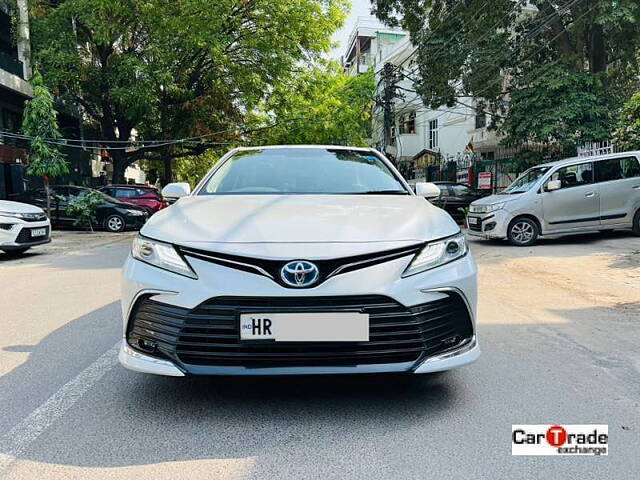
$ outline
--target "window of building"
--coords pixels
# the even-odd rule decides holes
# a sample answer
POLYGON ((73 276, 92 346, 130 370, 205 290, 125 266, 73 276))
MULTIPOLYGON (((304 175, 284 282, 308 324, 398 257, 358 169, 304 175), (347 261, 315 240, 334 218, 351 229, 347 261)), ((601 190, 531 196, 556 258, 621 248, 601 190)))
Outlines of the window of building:
POLYGON ((478 129, 486 127, 486 113, 481 111, 477 111, 479 112, 476 112, 475 121, 475 128, 478 129))
POLYGON ((433 150, 438 147, 438 119, 433 120, 429 121, 429 149, 433 150))
POLYGON ((399 133, 402 134, 416 134, 416 113, 414 112, 404 113, 400 118, 399 133))

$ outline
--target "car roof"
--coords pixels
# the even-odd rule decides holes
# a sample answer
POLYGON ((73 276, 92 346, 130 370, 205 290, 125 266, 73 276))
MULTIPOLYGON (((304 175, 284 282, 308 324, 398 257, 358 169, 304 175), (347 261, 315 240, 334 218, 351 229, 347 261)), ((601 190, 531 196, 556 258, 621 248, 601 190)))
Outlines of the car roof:
POLYGON ((631 155, 638 157, 640 156, 640 151, 627 151, 616 153, 593 156, 573 157, 552 162, 542 163, 544 164, 537 165, 537 167, 553 167, 583 163, 600 160, 612 158, 622 158, 631 155))
POLYGON ((233 150, 238 151, 249 151, 254 150, 277 149, 321 149, 344 150, 351 150, 367 152, 375 152, 375 149, 368 147, 359 147, 339 145, 317 145, 303 144, 301 145, 269 145, 261 146, 239 147, 233 150))
POLYGON ((134 189, 138 188, 145 189, 151 189, 155 190, 157 188, 152 186, 141 184, 110 184, 99 188, 125 188, 134 189))

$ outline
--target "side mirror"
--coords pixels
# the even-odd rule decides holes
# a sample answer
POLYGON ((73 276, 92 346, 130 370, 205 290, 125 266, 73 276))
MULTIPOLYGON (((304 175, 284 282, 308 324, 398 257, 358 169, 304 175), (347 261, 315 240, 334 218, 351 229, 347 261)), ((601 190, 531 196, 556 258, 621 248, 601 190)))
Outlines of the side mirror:
POLYGON ((550 180, 546 185, 545 190, 548 191, 552 191, 560 189, 562 185, 561 184, 561 180, 550 180))
POLYGON ((415 189, 416 195, 424 197, 427 199, 431 199, 436 198, 440 195, 440 190, 438 186, 432 183, 426 182, 420 182, 415 184, 415 189))
POLYGON ((189 184, 185 182, 183 183, 171 183, 165 186, 162 190, 162 196, 169 199, 177 199, 182 197, 187 196, 191 193, 191 188, 189 184))

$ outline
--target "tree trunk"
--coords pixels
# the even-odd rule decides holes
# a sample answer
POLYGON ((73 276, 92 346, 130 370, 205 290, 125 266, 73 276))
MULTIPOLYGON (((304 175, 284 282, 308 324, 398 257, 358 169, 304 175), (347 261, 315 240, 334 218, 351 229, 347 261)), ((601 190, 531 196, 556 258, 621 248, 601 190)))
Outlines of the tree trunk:
POLYGON ((173 181, 172 158, 167 155, 163 160, 164 164, 163 181, 163 186, 167 185, 173 181))
POLYGON ((111 183, 116 184, 122 184, 126 183, 125 178, 125 171, 129 164, 128 160, 125 153, 121 151, 113 150, 111 154, 112 159, 113 163, 113 174, 111 183))
POLYGON ((589 65, 590 73, 597 73, 604 72, 607 66, 603 27, 600 24, 594 23, 589 34, 589 65))
POLYGON ((50 197, 49 182, 49 178, 46 174, 43 178, 44 180, 44 184, 46 200, 47 217, 51 220, 51 210, 50 197))

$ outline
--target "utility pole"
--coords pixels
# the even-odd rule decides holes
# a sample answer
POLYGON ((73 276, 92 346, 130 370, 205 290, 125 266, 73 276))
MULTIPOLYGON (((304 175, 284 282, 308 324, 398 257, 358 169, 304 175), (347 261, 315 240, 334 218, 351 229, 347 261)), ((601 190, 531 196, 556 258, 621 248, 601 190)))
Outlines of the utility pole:
POLYGON ((383 68, 382 73, 383 93, 382 97, 383 119, 383 126, 384 130, 383 141, 383 153, 386 153, 387 146, 391 144, 391 131, 394 124, 393 99, 394 99, 396 87, 395 85, 394 66, 390 63, 386 63, 383 68))

